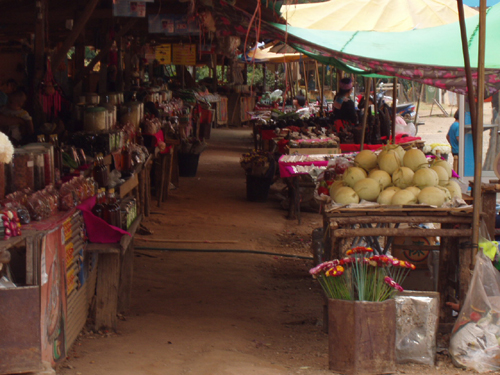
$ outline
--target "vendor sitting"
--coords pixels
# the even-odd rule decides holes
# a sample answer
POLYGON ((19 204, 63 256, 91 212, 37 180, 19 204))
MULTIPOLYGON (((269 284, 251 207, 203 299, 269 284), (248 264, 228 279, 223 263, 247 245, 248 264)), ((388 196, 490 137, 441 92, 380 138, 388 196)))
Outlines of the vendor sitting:
POLYGON ((0 109, 0 127, 9 137, 14 144, 18 145, 22 142, 24 138, 34 133, 34 129, 32 119, 28 112, 23 108, 27 98, 23 90, 17 90, 9 96, 8 104, 0 109))
POLYGON ((342 78, 340 81, 339 90, 334 99, 333 107, 334 125, 334 130, 338 133, 348 127, 357 125, 358 121, 357 115, 354 102, 350 97, 353 90, 353 84, 351 78, 342 78))
POLYGON ((298 95, 296 95, 293 101, 293 104, 296 109, 304 108, 306 105, 306 99, 301 90, 298 95))

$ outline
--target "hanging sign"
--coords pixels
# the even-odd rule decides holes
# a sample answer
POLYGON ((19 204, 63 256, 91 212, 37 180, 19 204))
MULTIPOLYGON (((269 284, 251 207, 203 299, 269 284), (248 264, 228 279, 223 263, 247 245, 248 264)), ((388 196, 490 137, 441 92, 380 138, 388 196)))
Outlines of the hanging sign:
POLYGON ((156 46, 156 60, 162 65, 168 65, 172 64, 172 48, 171 44, 164 44, 156 46))
POLYGON ((142 18, 146 16, 146 1, 141 1, 119 0, 113 0, 113 16, 118 17, 138 17, 142 18))
POLYGON ((195 35, 199 33, 199 28, 197 23, 194 18, 189 18, 185 15, 159 14, 161 15, 149 15, 148 20, 148 33, 160 33, 168 35, 195 35))
POLYGON ((196 44, 173 44, 173 65, 183 65, 192 66, 196 65, 196 44))

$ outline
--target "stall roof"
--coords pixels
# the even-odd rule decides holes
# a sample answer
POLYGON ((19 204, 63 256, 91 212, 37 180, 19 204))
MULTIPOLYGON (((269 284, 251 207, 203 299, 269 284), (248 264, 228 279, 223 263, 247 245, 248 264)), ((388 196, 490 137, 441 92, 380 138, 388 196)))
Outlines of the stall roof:
MULTIPOLYGON (((320 3, 285 5, 281 7, 280 11, 289 24, 295 27, 323 30, 368 31, 392 32, 426 28, 452 23, 459 20, 456 0, 353 0, 349 1, 341 0, 332 0, 320 3)), ((466 18, 474 15, 479 12, 467 6, 463 6, 466 18)))
MULTIPOLYGON (((459 23, 455 23, 431 28, 391 33, 360 31, 353 32, 341 31, 314 30, 274 24, 267 31, 272 34, 274 30, 293 47, 309 56, 325 62, 344 64, 347 68, 352 67, 371 73, 392 76, 418 81, 430 85, 460 93, 467 92, 459 23)), ((486 56, 485 60, 486 74, 486 87, 487 95, 500 90, 500 10, 500 4, 488 9, 486 24, 486 56)), ((469 49, 474 82, 477 76, 478 44, 478 34, 479 16, 475 15, 466 20, 469 49)))

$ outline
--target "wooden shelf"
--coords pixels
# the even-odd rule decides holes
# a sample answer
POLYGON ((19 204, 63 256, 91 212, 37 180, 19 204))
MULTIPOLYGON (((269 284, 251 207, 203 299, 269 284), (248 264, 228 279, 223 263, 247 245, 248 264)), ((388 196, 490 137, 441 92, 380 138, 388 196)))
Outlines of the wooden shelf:
POLYGON ((119 198, 123 198, 138 186, 139 182, 138 180, 138 176, 135 172, 131 177, 124 182, 124 183, 117 187, 119 198))
POLYGON ((6 251, 7 250, 21 243, 27 239, 29 237, 31 237, 35 235, 38 231, 31 230, 27 231, 22 231, 22 227, 21 226, 22 236, 12 237, 9 239, 4 241, 0 241, 0 252, 6 251))
POLYGON ((108 254, 119 254, 124 252, 130 244, 142 220, 142 215, 138 215, 130 227, 128 231, 130 235, 126 234, 122 236, 120 243, 88 243, 85 248, 85 251, 90 252, 108 254))

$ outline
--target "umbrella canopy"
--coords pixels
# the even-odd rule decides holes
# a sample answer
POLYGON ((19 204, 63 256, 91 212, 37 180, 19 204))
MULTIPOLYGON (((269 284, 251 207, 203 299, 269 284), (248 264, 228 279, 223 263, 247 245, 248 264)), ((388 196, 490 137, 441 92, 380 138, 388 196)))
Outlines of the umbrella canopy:
MULTIPOLYGON (((427 28, 452 23, 458 21, 457 0, 353 0, 349 1, 341 0, 331 0, 323 3, 288 5, 283 5, 280 11, 289 24, 295 27, 324 30, 364 31, 375 31, 388 32, 427 28)), ((474 15, 479 12, 467 6, 463 6, 466 18, 474 15)))
POLYGON ((257 48, 252 49, 246 54, 246 58, 242 56, 241 58, 246 62, 251 62, 262 63, 266 62, 273 63, 278 63, 298 61, 301 59, 301 54, 295 51, 292 53, 277 53, 269 51, 274 47, 272 46, 263 49, 257 48))
MULTIPOLYGON (((461 44, 459 23, 455 23, 431 28, 390 33, 362 31, 357 32, 313 30, 276 24, 273 26, 282 31, 282 39, 287 41, 291 46, 309 56, 323 62, 345 64, 346 68, 353 67, 368 72, 414 80, 462 94, 466 93, 466 85, 463 54, 461 44)), ((491 94, 499 90, 500 86, 500 18, 500 4, 488 9, 486 25, 486 78, 485 82, 487 94, 491 94)), ((472 69, 478 66, 478 29, 479 16, 475 15, 466 19, 470 55, 472 69)), ((473 80, 477 81, 477 73, 473 71, 473 80)))

